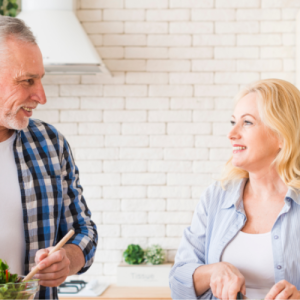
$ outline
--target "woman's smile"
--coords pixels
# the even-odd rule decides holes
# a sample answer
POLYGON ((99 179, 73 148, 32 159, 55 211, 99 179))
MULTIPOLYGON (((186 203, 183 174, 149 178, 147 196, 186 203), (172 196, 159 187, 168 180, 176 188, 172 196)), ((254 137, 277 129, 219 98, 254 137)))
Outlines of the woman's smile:
POLYGON ((233 153, 238 153, 243 151, 247 149, 247 147, 242 145, 234 144, 233 147, 233 153))
POLYGON ((245 150, 246 150, 246 148, 236 147, 233 148, 233 153, 236 154, 234 153, 239 153, 245 150))

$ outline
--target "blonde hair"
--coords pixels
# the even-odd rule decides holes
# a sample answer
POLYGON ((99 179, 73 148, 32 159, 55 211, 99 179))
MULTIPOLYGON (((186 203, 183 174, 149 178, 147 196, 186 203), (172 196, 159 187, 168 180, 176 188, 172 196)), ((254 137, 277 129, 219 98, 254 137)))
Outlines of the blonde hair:
MULTIPOLYGON (((292 84, 286 81, 278 79, 265 79, 253 83, 243 89, 236 97, 235 106, 240 99, 250 93, 256 93, 258 102, 258 108, 261 119, 265 126, 271 130, 282 142, 282 147, 272 163, 275 167, 280 177, 285 184, 291 188, 300 189, 300 149, 299 145, 300 139, 300 91, 292 84)), ((249 178, 249 174, 247 171, 232 165, 232 156, 227 162, 224 168, 222 175, 219 180, 224 190, 226 184, 233 180, 244 178, 249 178)))

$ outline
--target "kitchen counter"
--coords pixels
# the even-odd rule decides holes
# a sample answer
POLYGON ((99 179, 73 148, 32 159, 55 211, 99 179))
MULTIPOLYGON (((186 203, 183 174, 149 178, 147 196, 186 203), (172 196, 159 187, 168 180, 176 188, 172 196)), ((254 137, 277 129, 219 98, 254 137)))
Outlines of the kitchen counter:
POLYGON ((144 299, 149 300, 172 300, 171 295, 171 290, 167 287, 127 287, 112 285, 111 284, 101 296, 94 298, 68 298, 60 296, 59 295, 59 299, 65 299, 65 300, 69 299, 88 300, 92 299, 111 300, 123 300, 127 299, 142 300, 144 299))

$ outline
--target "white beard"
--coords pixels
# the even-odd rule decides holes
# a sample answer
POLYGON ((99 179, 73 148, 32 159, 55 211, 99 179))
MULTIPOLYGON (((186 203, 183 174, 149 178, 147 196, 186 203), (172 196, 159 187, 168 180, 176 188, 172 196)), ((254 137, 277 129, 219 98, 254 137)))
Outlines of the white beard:
POLYGON ((17 116, 16 116, 19 111, 19 110, 15 113, 9 113, 8 115, 4 115, 4 117, 0 118, 0 124, 5 127, 9 129, 20 130, 24 129, 27 127, 28 127, 29 122, 29 118, 25 117, 21 120, 17 120, 17 116))

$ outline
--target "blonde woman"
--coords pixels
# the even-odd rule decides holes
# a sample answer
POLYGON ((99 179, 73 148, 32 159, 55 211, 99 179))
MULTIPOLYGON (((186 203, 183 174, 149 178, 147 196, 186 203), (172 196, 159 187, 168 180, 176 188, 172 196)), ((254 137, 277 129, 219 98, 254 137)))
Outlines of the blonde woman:
POLYGON ((260 80, 247 87, 239 94, 231 121, 232 127, 228 135, 232 145, 232 156, 226 165, 223 178, 209 186, 202 196, 195 211, 191 225, 185 229, 182 240, 175 259, 175 263, 170 273, 170 284, 173 299, 236 299, 238 291, 252 299, 300 299, 300 226, 300 92, 296 87, 285 81, 276 79, 260 80))

